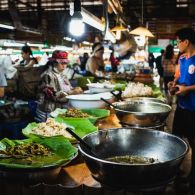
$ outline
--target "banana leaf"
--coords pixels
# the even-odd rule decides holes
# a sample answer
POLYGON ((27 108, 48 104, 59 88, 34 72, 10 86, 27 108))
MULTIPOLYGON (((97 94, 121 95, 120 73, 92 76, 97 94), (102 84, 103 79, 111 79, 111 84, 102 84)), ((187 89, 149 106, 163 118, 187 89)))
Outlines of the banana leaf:
POLYGON ((158 87, 154 84, 147 84, 148 86, 152 88, 153 92, 153 97, 157 98, 163 101, 167 100, 166 99, 165 96, 162 92, 159 87, 158 87))
POLYGON ((67 124, 75 128, 72 128, 72 129, 78 136, 82 138, 90 133, 94 132, 98 130, 98 128, 91 123, 88 119, 84 118, 63 118, 59 116, 54 119, 58 122, 67 124))
MULTIPOLYGON (((30 123, 23 129, 22 130, 23 135, 25 135, 25 136, 30 138, 37 137, 36 133, 35 135, 32 130, 32 129, 38 127, 39 123, 33 122, 31 123, 30 123)), ((69 125, 70 124, 66 124, 66 126, 72 129, 74 129, 74 127, 69 125)), ((70 141, 74 140, 74 138, 64 137, 70 141)), ((48 137, 46 136, 38 135, 40 137, 48 137)))
MULTIPOLYGON (((97 127, 94 126, 88 119, 82 118, 67 118, 57 117, 56 116, 55 121, 62 123, 63 123, 67 126, 71 128, 78 136, 83 137, 88 134, 92 132, 97 131, 97 127)), ((34 123, 29 123, 23 130, 22 128, 22 132, 25 136, 30 138, 37 137, 32 131, 33 128, 38 127, 38 123, 32 122, 34 123)), ((71 137, 73 138, 66 137, 68 138, 65 138, 72 142, 75 142, 75 138, 71 137)), ((38 136, 41 137, 46 137, 44 136, 38 136)))
POLYGON ((58 116, 59 114, 63 114, 68 110, 66 109, 57 108, 52 112, 51 111, 50 116, 54 118, 58 116))
MULTIPOLYGON (((81 109, 82 112, 85 113, 89 114, 91 116, 88 118, 94 125, 95 123, 98 119, 100 119, 106 117, 110 115, 110 111, 105 109, 81 109)), ((63 114, 68 110, 66 109, 62 109, 58 108, 50 114, 51 116, 55 118, 56 117, 61 114, 63 114)), ((66 118, 65 116, 64 118, 66 118)))
POLYGON ((123 91, 124 91, 127 85, 126 83, 116 83, 114 89, 114 90, 123 91))
POLYGON ((33 136, 35 137, 23 140, 10 140, 7 138, 2 139, 0 142, 0 150, 6 150, 7 147, 10 147, 21 144, 38 143, 43 145, 48 148, 51 152, 52 153, 48 156, 36 156, 30 157, 30 164, 28 158, 19 158, 17 159, 12 157, 10 158, 5 158, 1 156, 0 157, 0 167, 3 168, 7 168, 34 169, 54 167, 58 166, 62 166, 68 163, 76 156, 78 152, 76 148, 73 146, 71 144, 67 139, 62 136, 44 137, 45 138, 38 136, 33 136))
POLYGON ((88 114, 92 117, 87 118, 94 124, 95 124, 95 122, 99 119, 106 117, 108 117, 110 115, 110 111, 105 109, 81 109, 82 111, 83 112, 88 114))

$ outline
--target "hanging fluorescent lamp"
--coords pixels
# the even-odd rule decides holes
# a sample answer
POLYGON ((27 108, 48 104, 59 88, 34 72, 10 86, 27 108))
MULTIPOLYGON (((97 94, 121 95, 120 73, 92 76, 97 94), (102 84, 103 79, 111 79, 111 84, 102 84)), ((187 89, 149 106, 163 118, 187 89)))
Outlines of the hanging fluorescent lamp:
POLYGON ((142 1, 141 10, 142 8, 141 13, 141 23, 142 23, 140 27, 138 27, 135 29, 131 31, 130 30, 130 34, 143 36, 150 37, 154 37, 154 36, 145 26, 144 28, 143 21, 143 0, 142 1))
POLYGON ((4 24, 0 24, 0 28, 11 29, 9 30, 14 30, 16 28, 13 26, 4 24))
POLYGON ((81 4, 80 0, 74 0, 74 13, 71 19, 69 26, 69 31, 72 35, 77 37, 82 35, 83 34, 85 30, 85 26, 83 22, 83 18, 81 14, 81 4))
MULTIPOLYGON (((101 31, 104 31, 104 25, 100 19, 82 7, 82 11, 83 21, 87 24, 101 31)), ((106 40, 110 40, 113 43, 117 42, 116 41, 114 33, 112 33, 110 29, 106 32, 105 38, 106 40)))

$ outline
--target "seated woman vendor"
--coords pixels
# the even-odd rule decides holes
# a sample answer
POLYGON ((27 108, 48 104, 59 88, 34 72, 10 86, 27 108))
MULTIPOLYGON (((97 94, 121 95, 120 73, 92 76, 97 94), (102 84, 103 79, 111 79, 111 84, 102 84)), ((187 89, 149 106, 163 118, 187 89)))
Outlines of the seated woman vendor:
POLYGON ((64 75, 64 71, 68 62, 68 53, 63 51, 56 50, 53 53, 47 64, 47 69, 41 76, 41 81, 39 86, 38 101, 37 112, 37 116, 39 121, 45 121, 45 118, 46 120, 48 114, 53 111, 57 108, 64 108, 67 101, 66 96, 72 94, 78 94, 82 93, 82 89, 79 87, 73 88, 70 83, 65 74, 64 75))
POLYGON ((92 76, 92 75, 95 76, 99 76, 98 73, 98 71, 104 71, 104 63, 103 58, 104 48, 102 44, 98 42, 99 43, 95 43, 92 47, 92 55, 88 60, 86 64, 86 69, 87 75, 92 76))

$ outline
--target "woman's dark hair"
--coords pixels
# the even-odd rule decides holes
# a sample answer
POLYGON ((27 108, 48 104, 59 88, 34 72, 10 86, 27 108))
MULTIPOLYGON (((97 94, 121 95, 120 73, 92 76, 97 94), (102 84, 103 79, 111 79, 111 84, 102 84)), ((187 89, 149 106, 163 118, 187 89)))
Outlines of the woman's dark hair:
POLYGON ((92 51, 94 51, 94 50, 98 45, 101 46, 102 46, 100 49, 103 49, 103 46, 102 45, 100 42, 96 42, 98 43, 94 43, 92 47, 92 51))
POLYGON ((58 63, 57 61, 48 61, 45 66, 46 70, 47 69, 51 66, 52 67, 56 66, 58 63))
POLYGON ((187 39, 188 40, 194 45, 195 45, 195 31, 191 28, 183 28, 179 30, 178 30, 175 34, 179 39, 183 41, 183 40, 187 39))
POLYGON ((172 45, 168 45, 166 48, 165 53, 165 59, 172 59, 174 55, 174 49, 173 51, 174 47, 172 45))
POLYGON ((26 45, 22 47, 21 50, 25 53, 29 53, 29 55, 32 55, 32 51, 30 47, 26 45))

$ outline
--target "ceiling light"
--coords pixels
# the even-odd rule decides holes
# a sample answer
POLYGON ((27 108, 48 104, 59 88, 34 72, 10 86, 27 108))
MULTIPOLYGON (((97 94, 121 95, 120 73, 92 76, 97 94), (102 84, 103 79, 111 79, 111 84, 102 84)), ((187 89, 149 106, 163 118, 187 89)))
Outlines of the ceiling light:
POLYGON ((149 37, 154 37, 154 35, 146 28, 142 26, 141 26, 139 27, 138 27, 135 29, 131 31, 130 30, 130 34, 137 35, 141 35, 149 37))
POLYGON ((141 11, 141 26, 136 28, 137 29, 135 29, 131 31, 130 30, 130 34, 136 35, 140 35, 148 37, 154 37, 154 36, 145 26, 144 28, 143 21, 143 0, 142 0, 141 11))
POLYGON ((38 47, 42 48, 46 45, 43 44, 37 43, 27 43, 28 46, 34 47, 38 47))
POLYGON ((116 39, 118 39, 118 41, 121 37, 121 32, 123 31, 127 31, 127 28, 124 27, 120 21, 120 24, 115 26, 115 27, 111 29, 112 32, 116 32, 116 39))
POLYGON ((21 47, 25 45, 24 43, 13 42, 9 42, 5 41, 3 44, 3 46, 8 47, 21 47))
POLYGON ((83 34, 85 30, 85 26, 83 22, 83 18, 81 14, 81 4, 80 0, 75 0, 74 3, 74 13, 71 19, 69 26, 69 31, 72 35, 77 37, 82 35, 83 34))
POLYGON ((0 24, 0 28, 3 28, 13 30, 15 29, 15 27, 10 25, 0 24))
POLYGON ((68 41, 72 41, 72 38, 68 37, 64 37, 64 40, 68 41))
MULTIPOLYGON (((104 25, 100 19, 94 15, 90 13, 90 12, 83 8, 82 7, 82 11, 81 12, 83 17, 83 21, 87 24, 101 31, 104 31, 104 25)), ((110 29, 107 31, 106 32, 105 39, 108 40, 109 40, 113 43, 117 42, 116 41, 114 34, 115 33, 112 33, 110 29)))

